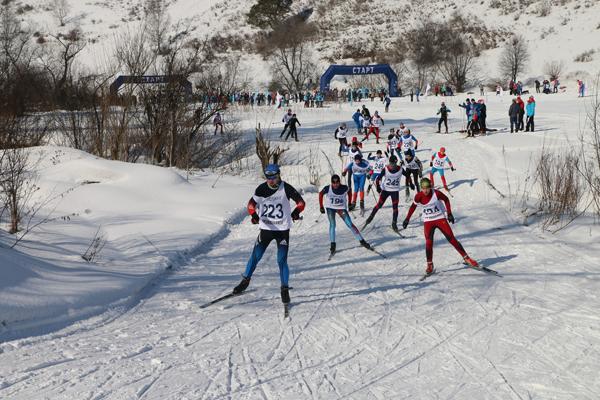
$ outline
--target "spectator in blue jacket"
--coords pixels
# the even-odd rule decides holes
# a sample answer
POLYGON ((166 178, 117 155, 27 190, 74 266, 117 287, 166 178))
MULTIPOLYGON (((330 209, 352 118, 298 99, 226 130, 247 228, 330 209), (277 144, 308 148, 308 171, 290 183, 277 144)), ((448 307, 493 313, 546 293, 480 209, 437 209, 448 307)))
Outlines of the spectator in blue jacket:
POLYGON ((525 109, 526 107, 526 127, 525 131, 527 132, 529 131, 534 132, 534 126, 535 106, 536 104, 533 96, 530 96, 528 100, 525 109))
POLYGON ((355 123, 356 129, 357 127, 357 131, 360 135, 362 128, 362 120, 363 118, 360 109, 356 109, 358 110, 352 115, 352 118, 355 123))

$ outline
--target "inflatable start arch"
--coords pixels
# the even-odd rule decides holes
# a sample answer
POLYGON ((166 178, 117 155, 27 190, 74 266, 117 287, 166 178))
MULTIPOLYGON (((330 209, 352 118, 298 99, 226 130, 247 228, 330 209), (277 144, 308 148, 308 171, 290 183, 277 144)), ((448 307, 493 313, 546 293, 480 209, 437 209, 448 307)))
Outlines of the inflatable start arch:
POLYGON ((388 92, 391 97, 397 97, 397 75, 389 65, 390 64, 376 64, 374 65, 331 65, 320 78, 320 92, 327 92, 329 89, 329 85, 332 78, 337 75, 358 75, 383 74, 388 78, 388 92))

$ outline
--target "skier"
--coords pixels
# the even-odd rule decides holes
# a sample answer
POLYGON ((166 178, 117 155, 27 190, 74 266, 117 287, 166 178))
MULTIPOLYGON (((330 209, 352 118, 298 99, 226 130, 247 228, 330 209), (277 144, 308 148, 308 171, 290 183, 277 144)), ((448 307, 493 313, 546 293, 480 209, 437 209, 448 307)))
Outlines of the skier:
POLYGON ((291 109, 289 109, 286 111, 288 112, 283 115, 282 122, 284 123, 284 127, 280 135, 280 138, 282 138, 284 134, 289 127, 289 122, 292 117, 293 114, 291 109))
POLYGON ((339 141, 339 145, 338 156, 342 157, 342 153, 347 151, 348 145, 346 135, 347 137, 348 130, 346 124, 347 123, 341 123, 339 127, 335 129, 334 136, 339 141))
POLYGON ((370 132, 371 124, 371 120, 370 116, 369 118, 364 117, 362 121, 363 128, 363 132, 364 136, 362 140, 361 138, 361 142, 363 142, 366 140, 368 140, 370 132))
POLYGON ((443 185, 444 189, 450 193, 450 191, 447 185, 446 180, 444 174, 444 170, 446 162, 449 164, 452 171, 456 171, 450 159, 445 153, 445 147, 441 147, 440 150, 432 155, 430 163, 431 170, 430 173, 430 182, 433 187, 434 183, 434 175, 436 172, 440 175, 443 185))
POLYGON ((413 190, 420 191, 419 183, 419 179, 422 178, 422 174, 423 166, 421 161, 409 151, 405 152, 405 156, 403 164, 406 187, 406 193, 407 201, 410 195, 410 191, 409 188, 413 190))
POLYGON ((369 132, 367 135, 367 139, 371 133, 374 133, 376 137, 376 143, 379 144, 380 128, 381 126, 385 125, 384 121, 380 116, 376 110, 372 119, 371 117, 369 132))
MULTIPOLYGON (((354 162, 355 156, 360 154, 362 157, 361 147, 362 149, 362 143, 359 143, 357 137, 352 137, 350 148, 348 151, 347 162, 343 165, 346 165, 354 162)), ((349 188, 349 192, 352 193, 352 170, 348 171, 347 183, 349 188)))
POLYGON ((427 261, 426 276, 430 275, 434 273, 433 256, 433 241, 435 230, 439 229, 459 253, 463 258, 464 262, 470 266, 476 268, 480 267, 478 263, 467 254, 460 242, 456 239, 448 222, 453 224, 455 222, 448 197, 438 190, 433 189, 433 186, 429 179, 423 178, 421 181, 421 191, 416 194, 413 202, 402 225, 405 230, 408 225, 411 217, 418 205, 423 207, 422 214, 422 218, 424 222, 424 233, 426 241, 426 257, 427 261))
POLYGON ((296 125, 297 123, 300 127, 302 125, 301 124, 298 119, 297 120, 296 114, 292 114, 292 117, 288 120, 289 126, 289 130, 285 138, 286 142, 290 135, 294 138, 295 138, 295 141, 299 141, 297 135, 297 129, 296 125))
POLYGON ((389 107, 391 103, 391 98, 386 94, 384 100, 385 110, 386 114, 389 110, 389 107))
POLYGON ((370 119, 371 117, 371 115, 369 109, 365 106, 367 105, 362 105, 362 109, 361 113, 364 119, 370 119))
POLYGON ((220 133, 223 134, 223 122, 221 114, 218 112, 217 112, 214 117, 213 120, 213 124, 215 128, 214 133, 215 136, 217 133, 218 128, 220 127, 220 133))
POLYGON ((410 129, 406 128, 404 133, 400 136, 399 141, 400 139, 400 145, 403 153, 407 151, 410 151, 413 155, 414 156, 416 151, 418 148, 418 141, 411 133, 410 129))
POLYGON ((398 137, 394 132, 394 129, 390 129, 390 133, 388 136, 387 147, 387 151, 389 155, 394 155, 394 154, 398 155, 398 157, 401 161, 401 158, 400 141, 398 137))
POLYGON ((388 164, 379 174, 376 179, 376 184, 377 190, 380 194, 377 204, 374 207, 367 219, 363 227, 363 229, 371 222, 378 211, 384 204, 388 197, 391 197, 393 213, 392 218, 392 229, 396 232, 398 232, 397 222, 398 214, 398 208, 400 185, 400 181, 403 174, 403 170, 398 164, 398 159, 394 154, 388 158, 388 164))
POLYGON ((436 114, 436 115, 440 115, 440 118, 438 122, 438 129, 436 133, 440 133, 442 121, 444 123, 445 127, 445 133, 448 133, 448 122, 447 124, 448 113, 451 112, 449 108, 446 107, 445 102, 442 102, 440 108, 436 114))
POLYGON ((364 188, 367 176, 371 168, 371 167, 367 161, 363 159, 362 154, 355 154, 353 163, 349 163, 342 173, 342 176, 346 176, 349 170, 352 175, 352 179, 354 183, 354 191, 352 194, 352 200, 349 206, 349 210, 351 211, 355 210, 357 198, 360 197, 360 205, 361 213, 364 213, 364 188))
POLYGON ((341 184, 339 175, 335 174, 331 176, 331 184, 324 187, 319 194, 319 199, 320 211, 322 214, 326 213, 329 221, 330 253, 333 255, 336 250, 336 242, 335 237, 336 223, 335 218, 336 214, 340 216, 345 223, 362 246, 368 249, 371 247, 364 239, 358 229, 353 223, 347 209, 351 195, 348 186, 341 184), (324 198, 327 200, 324 206, 324 198))
POLYGON ((304 210, 305 202, 299 193, 289 184, 281 180, 279 166, 275 164, 268 164, 264 171, 266 181, 257 187, 253 196, 249 201, 247 206, 248 212, 251 216, 251 223, 259 225, 260 231, 240 283, 233 289, 233 293, 238 294, 243 292, 249 285, 253 273, 271 241, 275 240, 277 244, 277 260, 280 272, 281 290, 281 298, 283 303, 287 305, 290 301, 288 281, 289 271, 287 260, 289 245, 289 232, 293 221, 300 220, 300 213, 304 210), (291 211, 290 199, 296 203, 296 207, 291 211))
POLYGON ((367 194, 369 193, 373 185, 376 181, 376 179, 379 174, 385 167, 386 163, 386 159, 383 155, 381 150, 377 150, 375 156, 372 156, 370 152, 366 158, 371 162, 371 170, 370 181, 367 190, 367 194))

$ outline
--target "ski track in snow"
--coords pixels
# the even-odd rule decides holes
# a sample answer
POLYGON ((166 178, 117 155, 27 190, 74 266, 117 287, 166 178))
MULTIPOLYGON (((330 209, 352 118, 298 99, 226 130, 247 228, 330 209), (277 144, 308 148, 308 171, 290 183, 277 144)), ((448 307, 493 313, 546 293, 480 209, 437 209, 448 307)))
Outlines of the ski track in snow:
MULTIPOLYGON (((600 330, 597 259, 551 241, 514 222, 495 200, 497 193, 486 184, 485 156, 459 157, 458 148, 464 143, 459 136, 427 135, 427 146, 446 145, 459 169, 449 176, 449 183, 458 182, 451 199, 458 222, 452 228, 469 253, 503 275, 503 279, 461 267, 460 258, 438 233, 434 255, 438 274, 418 283, 425 266, 421 223, 415 218, 405 233, 410 239, 401 239, 389 229, 391 206, 387 203, 364 234, 389 260, 362 249, 339 220, 337 230, 339 252, 328 262, 327 220, 318 213, 316 192, 305 194, 308 206, 303 219, 292 231, 289 259, 292 304, 290 319, 283 318, 274 245, 267 251, 252 280, 250 292, 203 309, 198 306, 229 291, 239 280, 258 230, 245 220, 188 265, 162 277, 137 305, 100 323, 82 321, 77 329, 0 344, 0 399, 268 399, 398 399, 402 398, 447 399, 597 399, 600 392, 597 370, 600 353, 600 330), (477 183, 470 185, 459 183, 476 177, 477 183)), ((320 148, 334 161, 337 143, 320 148)), ((409 204, 400 203, 400 219, 404 217, 409 204)), ((356 217, 355 223, 362 226, 365 217, 356 217)))

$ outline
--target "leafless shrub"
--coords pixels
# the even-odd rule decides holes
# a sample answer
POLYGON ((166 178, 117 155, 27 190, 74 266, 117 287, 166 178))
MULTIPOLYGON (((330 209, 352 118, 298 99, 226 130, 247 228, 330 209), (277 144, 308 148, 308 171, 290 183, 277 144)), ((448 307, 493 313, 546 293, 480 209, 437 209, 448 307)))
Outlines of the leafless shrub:
POLYGON ((2 150, 2 155, 0 169, 0 201, 9 214, 9 233, 16 234, 21 228, 21 222, 26 217, 27 211, 27 207, 33 196, 39 189, 37 185, 36 176, 27 150, 23 148, 10 148, 2 150))
POLYGON ((577 154, 571 153, 564 153, 558 154, 544 148, 537 161, 535 175, 535 181, 540 192, 538 206, 543 216, 542 226, 546 229, 559 223, 566 218, 572 218, 577 216, 584 188, 582 177, 579 173, 580 165, 580 160, 577 154))
POLYGON ((543 17, 549 16, 552 10, 552 4, 551 0, 543 0, 539 3, 538 8, 538 16, 543 17))
POLYGON ((590 49, 576 56, 574 59, 575 62, 589 62, 593 61, 593 55, 595 54, 595 50, 594 49, 590 49))
POLYGON ((90 264, 95 261, 106 244, 107 241, 105 233, 101 229, 99 226, 90 244, 84 253, 81 257, 90 264))
POLYGON ((320 184, 320 174, 321 170, 319 161, 320 153, 318 149, 311 146, 309 149, 307 164, 309 173, 309 183, 319 188, 320 184))
POLYGON ((288 150, 288 148, 284 148, 278 145, 274 145, 268 140, 263 136, 261 128, 260 123, 256 129, 255 138, 256 153, 261 162, 263 171, 269 163, 274 163, 279 164, 282 159, 283 153, 288 150))

